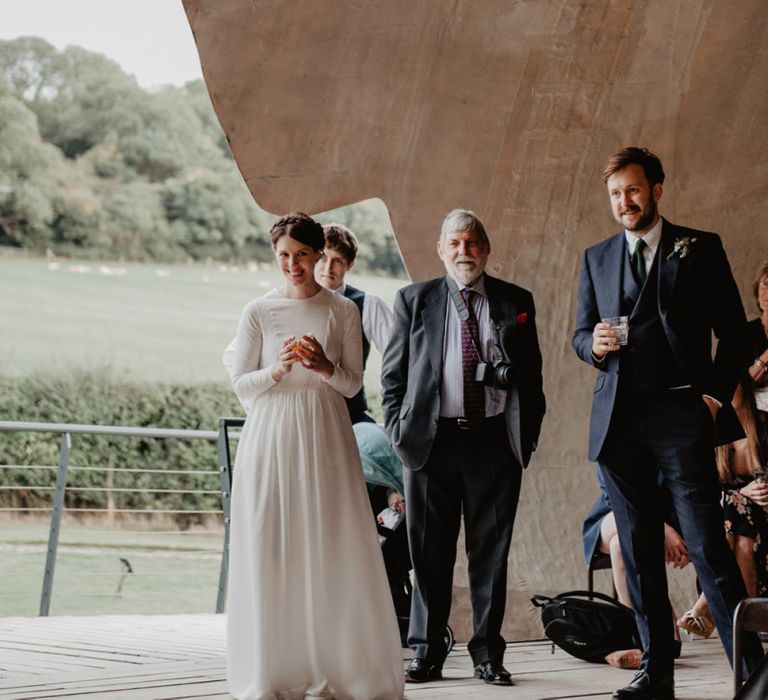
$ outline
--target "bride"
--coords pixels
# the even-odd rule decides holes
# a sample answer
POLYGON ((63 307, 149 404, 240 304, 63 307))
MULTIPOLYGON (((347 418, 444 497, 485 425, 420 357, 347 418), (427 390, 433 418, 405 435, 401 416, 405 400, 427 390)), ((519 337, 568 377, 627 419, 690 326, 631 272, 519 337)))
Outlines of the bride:
POLYGON ((235 339, 232 381, 236 395, 251 407, 238 445, 233 478, 230 571, 228 598, 228 677, 231 694, 242 700, 287 700, 331 697, 337 700, 389 700, 403 698, 403 671, 396 619, 363 479, 356 442, 343 396, 353 396, 362 384, 361 321, 354 303, 316 283, 313 270, 324 248, 323 228, 306 214, 282 216, 269 232, 285 285, 245 305, 235 339))

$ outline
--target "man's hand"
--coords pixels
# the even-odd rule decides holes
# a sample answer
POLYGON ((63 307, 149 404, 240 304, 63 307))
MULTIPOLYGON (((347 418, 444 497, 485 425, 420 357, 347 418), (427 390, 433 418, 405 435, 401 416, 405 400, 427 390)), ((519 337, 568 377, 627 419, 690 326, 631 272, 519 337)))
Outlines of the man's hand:
POLYGON ((713 422, 715 421, 720 406, 715 400, 708 396, 702 396, 704 401, 711 414, 713 422))
POLYGON ((600 361, 609 353, 620 349, 620 346, 616 342, 616 337, 615 332, 608 323, 600 322, 594 327, 593 335, 592 354, 594 358, 600 361))
POLYGON ((664 544, 665 556, 665 562, 672 564, 673 568, 684 568, 690 561, 686 545, 684 541, 677 531, 665 522, 664 544))

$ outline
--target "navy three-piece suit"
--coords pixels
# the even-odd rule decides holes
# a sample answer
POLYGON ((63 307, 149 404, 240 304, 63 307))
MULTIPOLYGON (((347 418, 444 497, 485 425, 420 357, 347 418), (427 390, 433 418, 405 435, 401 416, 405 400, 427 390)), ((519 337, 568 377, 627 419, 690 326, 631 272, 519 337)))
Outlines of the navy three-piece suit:
MULTIPOLYGON (((668 487, 683 536, 729 659, 732 652, 732 617, 735 606, 747 595, 738 567, 725 539, 714 447, 743 435, 730 403, 742 368, 748 363, 745 313, 720 238, 715 234, 680 227, 663 220, 660 244, 643 287, 633 277, 624 231, 586 250, 581 263, 578 313, 572 345, 581 359, 600 370, 595 384, 589 439, 589 459, 597 461, 605 479, 618 528, 630 595, 644 646, 643 668, 651 675, 672 675, 674 649, 663 546, 663 514, 659 505, 657 478, 660 472, 668 487), (604 317, 629 315, 629 344, 597 361, 592 357, 593 329, 604 317), (712 396, 722 404, 715 423, 702 396, 712 396), (713 360, 712 333, 719 339, 713 360)), ((745 639, 745 664, 752 671, 762 656, 762 648, 755 634, 745 639)))

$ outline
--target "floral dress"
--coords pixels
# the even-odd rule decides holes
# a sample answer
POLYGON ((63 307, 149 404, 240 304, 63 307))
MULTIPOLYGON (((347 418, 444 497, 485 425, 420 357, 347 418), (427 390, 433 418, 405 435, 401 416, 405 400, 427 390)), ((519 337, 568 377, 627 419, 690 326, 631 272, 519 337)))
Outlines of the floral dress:
POLYGON ((726 532, 731 535, 747 537, 754 540, 753 550, 757 569, 758 583, 757 596, 762 597, 768 595, 768 512, 762 507, 754 503, 747 497, 740 493, 740 489, 752 481, 750 477, 740 477, 735 482, 724 488, 723 506, 726 532))

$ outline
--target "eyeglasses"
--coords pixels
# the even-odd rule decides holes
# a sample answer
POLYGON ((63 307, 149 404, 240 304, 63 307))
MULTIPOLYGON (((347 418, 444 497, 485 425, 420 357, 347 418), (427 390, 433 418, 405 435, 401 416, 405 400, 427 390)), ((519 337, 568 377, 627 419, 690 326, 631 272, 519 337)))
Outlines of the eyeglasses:
POLYGON ((768 289, 768 282, 761 282, 758 284, 758 288, 762 290, 764 289, 768 289))

